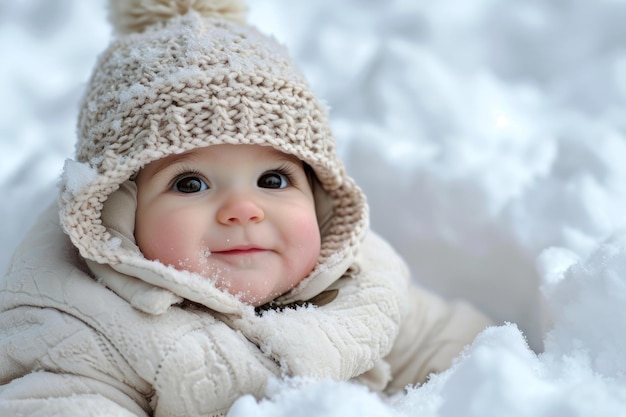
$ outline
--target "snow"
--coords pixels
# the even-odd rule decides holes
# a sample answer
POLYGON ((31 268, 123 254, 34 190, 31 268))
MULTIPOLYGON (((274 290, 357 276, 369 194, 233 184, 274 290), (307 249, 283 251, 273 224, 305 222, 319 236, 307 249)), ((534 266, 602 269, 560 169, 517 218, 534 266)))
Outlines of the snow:
POLYGON ((60 183, 65 189, 67 196, 64 194, 63 198, 68 201, 79 193, 91 183, 97 179, 97 171, 93 168, 86 164, 74 161, 73 159, 67 159, 64 164, 63 171, 60 178, 60 183))
MULTIPOLYGON (((352 383, 299 381, 273 382, 266 400, 239 399, 229 416, 366 416, 626 416, 626 155, 626 120, 623 116, 626 92, 626 3, 622 0, 470 0, 466 1, 362 0, 300 2, 269 0, 251 3, 250 20, 285 43, 311 83, 313 90, 328 104, 338 147, 348 169, 369 196, 373 227, 390 241, 408 261, 416 280, 446 296, 468 298, 494 317, 499 325, 483 332, 448 371, 391 398, 381 398, 352 383)), ((37 215, 57 193, 56 185, 66 158, 72 156, 78 100, 98 53, 105 48, 110 33, 102 1, 54 0, 26 0, 0 3, 0 154, 1 234, 0 269, 7 269, 11 252, 37 215)))

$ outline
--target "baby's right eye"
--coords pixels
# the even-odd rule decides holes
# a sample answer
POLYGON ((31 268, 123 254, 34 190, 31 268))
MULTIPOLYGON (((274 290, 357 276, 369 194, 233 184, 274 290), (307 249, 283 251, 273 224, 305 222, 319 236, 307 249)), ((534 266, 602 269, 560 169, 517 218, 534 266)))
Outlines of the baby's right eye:
POLYGON ((202 179, 196 176, 190 176, 185 176, 177 179, 172 186, 173 190, 184 193, 195 193, 207 190, 209 186, 202 179))

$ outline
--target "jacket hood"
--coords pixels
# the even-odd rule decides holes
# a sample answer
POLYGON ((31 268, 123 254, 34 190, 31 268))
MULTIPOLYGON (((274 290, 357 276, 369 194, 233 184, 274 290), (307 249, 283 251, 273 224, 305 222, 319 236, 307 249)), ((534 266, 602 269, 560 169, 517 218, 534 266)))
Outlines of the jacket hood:
MULTIPOLYGON (((62 226, 94 273, 111 287, 136 285, 136 296, 156 287, 164 289, 167 301, 160 300, 164 306, 183 297, 226 313, 236 312, 241 308, 240 303, 205 279, 144 258, 135 243, 133 235, 136 194, 132 179, 143 166, 166 156, 216 144, 252 144, 270 147, 295 156, 312 167, 316 177, 313 186, 321 238, 321 252, 315 268, 299 285, 278 299, 279 303, 307 300, 323 291, 349 267, 368 227, 368 207, 362 191, 347 174, 336 152, 325 109, 310 90, 304 78, 282 45, 241 21, 240 2, 218 1, 134 1, 112 2, 111 15, 117 34, 97 62, 80 108, 75 159, 67 161, 62 178, 59 205, 62 226)), ((160 311, 149 297, 142 301, 146 310, 160 311)))

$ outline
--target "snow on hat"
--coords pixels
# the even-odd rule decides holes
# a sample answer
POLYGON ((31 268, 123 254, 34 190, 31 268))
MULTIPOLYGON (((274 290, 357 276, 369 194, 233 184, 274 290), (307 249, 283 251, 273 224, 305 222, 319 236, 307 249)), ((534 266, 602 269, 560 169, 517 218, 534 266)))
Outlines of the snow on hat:
MULTIPOLYGON (((348 175, 337 155, 324 108, 309 89, 305 80, 283 46, 245 23, 245 6, 236 0, 111 0, 109 15, 117 36, 99 58, 88 85, 79 115, 76 160, 67 162, 61 183, 60 214, 64 229, 85 259, 101 264, 115 265, 137 256, 136 250, 126 252, 113 243, 112 234, 102 218, 103 206, 110 195, 148 163, 166 156, 216 144, 254 144, 268 146, 297 157, 312 167, 319 183, 315 197, 322 238, 319 260, 309 279, 348 267, 367 228, 368 212, 365 196, 348 175)), ((321 291, 330 277, 313 286, 307 278, 290 293, 293 299, 321 291)), ((142 266, 154 261, 134 259, 142 266)))

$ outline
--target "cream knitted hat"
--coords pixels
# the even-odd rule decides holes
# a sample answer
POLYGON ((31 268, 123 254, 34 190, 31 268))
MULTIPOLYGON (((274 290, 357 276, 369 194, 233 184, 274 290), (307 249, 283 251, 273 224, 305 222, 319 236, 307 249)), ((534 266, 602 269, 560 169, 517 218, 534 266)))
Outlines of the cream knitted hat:
MULTIPOLYGON (((331 278, 326 278, 316 285, 310 284, 326 271, 349 266, 367 228, 368 212, 364 194, 347 175, 337 155, 324 108, 308 88, 306 81, 292 61, 284 47, 245 23, 245 7, 237 0, 111 0, 110 18, 117 36, 100 57, 88 85, 79 115, 76 160, 67 162, 61 184, 60 213, 64 229, 85 259, 100 264, 134 263, 135 267, 162 271, 138 255, 134 245, 118 245, 114 228, 103 219, 102 213, 106 200, 146 164, 169 155, 216 144, 254 144, 268 146, 297 157, 312 167, 319 182, 315 197, 322 235, 321 252, 317 265, 309 277, 291 292, 290 300, 318 294, 331 278)), ((133 236, 125 237, 134 244, 133 236)), ((134 225, 134 205, 131 219, 134 225)))

